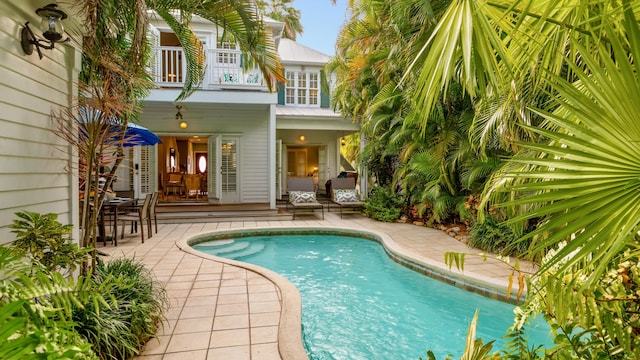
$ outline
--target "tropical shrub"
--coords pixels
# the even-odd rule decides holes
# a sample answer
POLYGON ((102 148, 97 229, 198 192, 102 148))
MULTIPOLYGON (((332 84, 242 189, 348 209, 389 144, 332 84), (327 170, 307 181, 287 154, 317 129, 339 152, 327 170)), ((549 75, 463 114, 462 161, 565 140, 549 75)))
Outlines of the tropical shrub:
POLYGON ((632 246, 606 265, 607 270, 590 288, 590 293, 581 291, 589 282, 597 263, 571 265, 568 272, 564 267, 579 253, 579 249, 559 261, 554 259, 568 244, 562 242, 557 249, 548 252, 541 263, 543 267, 553 261, 553 265, 546 271, 533 278, 528 287, 533 290, 525 303, 516 309, 516 317, 511 332, 517 332, 532 315, 542 311, 553 332, 555 347, 550 350, 559 358, 600 359, 640 359, 640 297, 640 259, 637 255, 637 245, 632 246), (565 303, 580 304, 567 311, 563 308, 565 303))
POLYGON ((40 263, 52 271, 65 271, 69 273, 77 269, 86 259, 87 249, 78 249, 77 245, 72 242, 70 237, 72 225, 63 225, 57 221, 58 215, 54 213, 42 214, 26 211, 15 213, 19 219, 13 221, 10 227, 16 236, 16 240, 11 245, 15 255, 32 259, 40 263))
POLYGON ((365 202, 365 212, 370 218, 385 222, 392 222, 400 218, 402 211, 403 202, 401 197, 393 192, 390 187, 373 186, 365 202))
POLYGON ((142 264, 132 259, 123 258, 106 263, 99 261, 92 278, 96 286, 105 287, 110 295, 102 306, 98 308, 75 308, 72 318, 79 324, 75 329, 94 345, 94 350, 101 359, 126 359, 139 354, 144 344, 156 335, 168 303, 166 293, 160 282, 156 281, 148 269, 142 264))
POLYGON ((503 255, 517 256, 520 255, 524 256, 527 250, 529 242, 518 242, 519 236, 514 233, 506 224, 498 222, 493 216, 488 216, 481 222, 473 222, 470 228, 468 243, 471 246, 485 251, 503 255))
POLYGON ((138 354, 145 342, 156 335, 164 310, 168 303, 165 291, 159 282, 155 281, 148 270, 132 259, 119 259, 106 264, 99 262, 93 273, 75 279, 68 275, 86 258, 87 249, 79 249, 70 240, 71 226, 58 223, 56 214, 41 214, 21 211, 11 227, 18 239, 9 246, 0 247, 0 334, 0 359, 127 359, 138 354))
POLYGON ((97 359, 86 339, 75 331, 71 316, 72 308, 101 301, 100 289, 92 290, 94 285, 84 278, 73 280, 45 267, 35 260, 31 263, 25 262, 8 247, 0 247, 0 359, 97 359))

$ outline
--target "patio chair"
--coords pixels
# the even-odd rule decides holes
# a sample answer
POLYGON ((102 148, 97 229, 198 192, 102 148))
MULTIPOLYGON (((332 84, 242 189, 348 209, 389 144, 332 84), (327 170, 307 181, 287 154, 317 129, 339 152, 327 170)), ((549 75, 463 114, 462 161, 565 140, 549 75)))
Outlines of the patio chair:
POLYGON ((289 199, 287 206, 288 210, 290 205, 293 209, 293 220, 295 220, 297 211, 300 210, 311 210, 312 214, 317 209, 321 209, 322 219, 324 219, 324 206, 316 200, 316 195, 315 188, 312 177, 296 178, 291 177, 287 179, 289 199))
MULTIPOLYGON (((358 173, 357 172, 349 171, 343 171, 336 177, 339 178, 354 178, 354 184, 357 184, 358 177, 358 173)), ((328 197, 332 197, 332 179, 326 180, 325 187, 326 194, 328 197)))
POLYGON ((149 235, 150 238, 152 233, 151 230, 151 221, 152 219, 155 225, 155 233, 159 232, 158 231, 157 220, 156 207, 159 198, 160 192, 154 192, 152 195, 151 202, 149 206, 149 231, 150 237, 149 235))
POLYGON ((332 192, 331 197, 331 202, 339 206, 340 212, 340 217, 343 218, 343 209, 350 209, 354 214, 356 209, 362 210, 364 206, 364 202, 361 201, 356 190, 355 178, 351 177, 347 177, 345 178, 332 178, 331 181, 332 192))
MULTIPOLYGON (((118 216, 118 221, 124 221, 122 222, 130 221, 132 222, 131 226, 133 230, 135 224, 140 223, 140 231, 142 242, 144 244, 144 233, 145 221, 147 221, 147 226, 149 230, 150 226, 149 209, 153 195, 150 193, 146 195, 143 205, 137 208, 137 211, 131 212, 127 214, 121 215, 118 216)), ((123 223, 121 238, 124 239, 124 229, 125 227, 123 223)), ((153 235, 149 232, 149 238, 153 235)), ((118 235, 115 233, 114 237, 118 235)))
POLYGON ((168 198, 169 193, 177 194, 181 194, 184 188, 183 174, 179 173, 168 173, 166 182, 165 187, 165 196, 168 198))
POLYGON ((194 174, 185 174, 184 177, 185 195, 187 199, 191 196, 192 192, 195 193, 196 202, 200 193, 201 185, 201 179, 200 175, 194 174))

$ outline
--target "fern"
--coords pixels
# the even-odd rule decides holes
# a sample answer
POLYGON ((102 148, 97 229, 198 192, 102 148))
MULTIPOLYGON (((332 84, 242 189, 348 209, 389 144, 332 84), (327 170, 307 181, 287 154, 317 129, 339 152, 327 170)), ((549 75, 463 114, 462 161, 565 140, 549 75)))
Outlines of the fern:
POLYGON ((91 284, 83 281, 76 282, 48 269, 36 262, 28 264, 23 261, 8 248, 0 247, 0 318, 0 359, 33 359, 54 358, 95 359, 89 343, 74 331, 74 324, 70 317, 72 308, 79 305, 90 296, 100 296, 99 293, 90 292, 91 284))

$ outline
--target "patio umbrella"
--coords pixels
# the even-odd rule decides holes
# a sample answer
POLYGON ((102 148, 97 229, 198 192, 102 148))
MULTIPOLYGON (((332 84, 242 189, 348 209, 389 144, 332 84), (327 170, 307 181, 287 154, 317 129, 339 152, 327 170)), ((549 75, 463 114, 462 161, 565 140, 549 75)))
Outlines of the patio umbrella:
POLYGON ((86 128, 89 123, 94 122, 98 123, 102 121, 105 122, 101 126, 105 126, 109 134, 113 133, 112 141, 118 141, 121 135, 124 137, 123 142, 123 147, 142 146, 151 146, 162 142, 162 140, 155 134, 146 128, 128 121, 126 131, 122 135, 121 126, 122 122, 120 119, 112 118, 108 119, 105 121, 100 119, 101 112, 99 110, 88 107, 82 107, 79 112, 79 116, 77 120, 80 127, 80 131, 85 137, 87 132, 86 128))
POLYGON ((127 129, 125 133, 125 140, 123 145, 126 147, 135 146, 148 146, 163 142, 157 135, 146 128, 139 125, 128 122, 127 129))

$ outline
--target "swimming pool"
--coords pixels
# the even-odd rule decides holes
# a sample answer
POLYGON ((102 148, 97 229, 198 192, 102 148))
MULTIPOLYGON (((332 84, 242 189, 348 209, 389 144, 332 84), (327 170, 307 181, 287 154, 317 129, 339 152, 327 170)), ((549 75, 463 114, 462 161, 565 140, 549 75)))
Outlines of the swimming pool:
MULTIPOLYGON (((440 359, 450 353, 457 355, 462 350, 469 322, 476 308, 480 309, 478 336, 486 340, 497 340, 496 347, 500 347, 504 342, 501 337, 512 322, 512 305, 482 297, 429 278, 391 261, 379 243, 347 236, 298 234, 296 235, 238 237, 232 240, 199 241, 193 248, 213 255, 235 259, 265 267, 282 275, 297 287, 302 297, 302 319, 304 344, 311 359, 417 359, 431 348, 440 359)), ((546 329, 542 328, 530 333, 534 343, 546 342, 546 329)))

